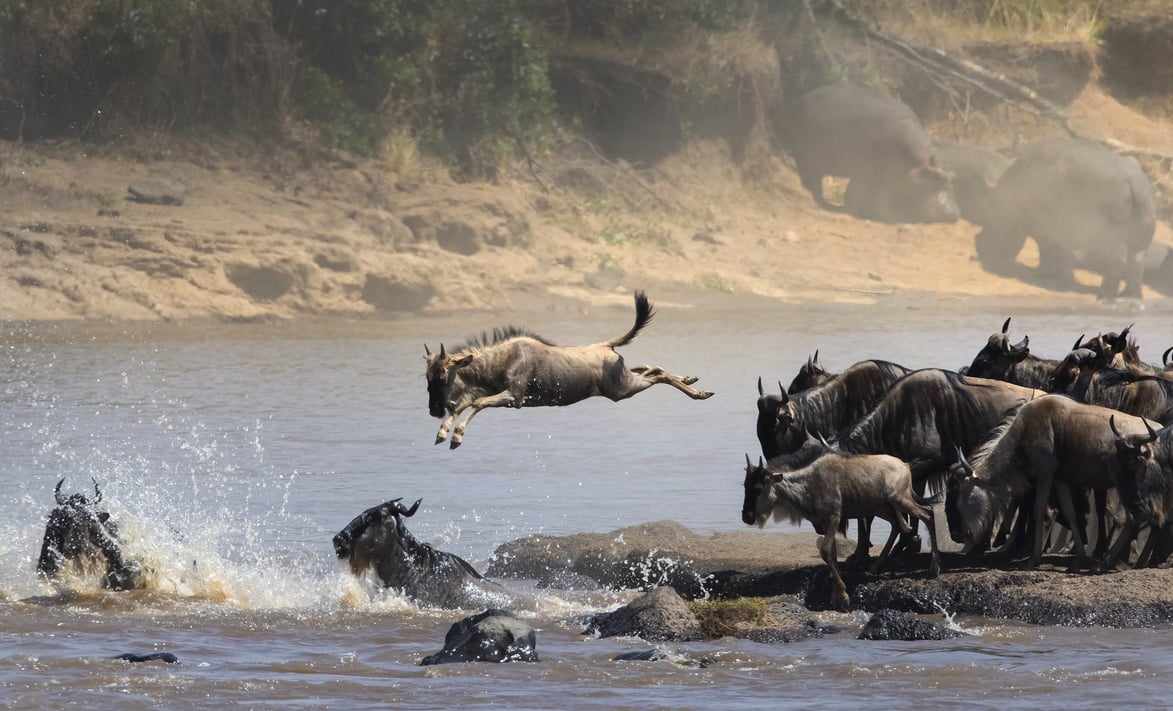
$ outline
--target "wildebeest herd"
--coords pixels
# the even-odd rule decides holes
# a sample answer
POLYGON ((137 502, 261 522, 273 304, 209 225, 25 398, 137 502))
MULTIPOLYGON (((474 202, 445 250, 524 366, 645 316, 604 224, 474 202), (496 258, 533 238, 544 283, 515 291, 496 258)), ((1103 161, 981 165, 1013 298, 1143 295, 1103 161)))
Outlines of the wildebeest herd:
MULTIPOLYGON (((919 548, 919 524, 930 530, 932 575, 941 569, 933 510, 945 512, 951 537, 974 555, 1021 552, 1028 566, 1038 565, 1047 542, 1060 546, 1059 528, 1069 531, 1074 566, 1110 570, 1122 562, 1160 566, 1173 550, 1173 366, 1167 349, 1159 365, 1141 362, 1131 330, 1075 340, 1072 351, 1050 361, 1031 354, 1027 337, 1014 344, 1007 319, 965 369, 914 369, 881 360, 863 360, 838 373, 828 373, 812 355, 787 387, 768 394, 759 378, 756 429, 762 453, 756 465, 747 457, 742 522, 760 527, 771 517, 810 521, 823 537, 819 552, 831 570, 834 602, 844 608, 851 602, 838 569, 837 538, 855 518, 858 535, 849 566, 870 560, 870 522, 875 516, 889 522, 892 533, 872 569, 879 570, 896 550, 919 548)), ((1155 224, 1152 190, 1136 162, 1089 141, 1051 139, 1027 147, 1014 162, 979 146, 932 143, 912 110, 890 97, 861 87, 835 85, 815 90, 794 105, 785 122, 800 181, 824 208, 838 209, 823 197, 824 175, 849 178, 843 209, 859 217, 895 222, 955 221, 961 215, 982 228, 974 240, 979 261, 989 270, 1006 271, 1029 235, 1038 243, 1041 274, 1066 284, 1077 266, 1102 273, 1101 297, 1137 296, 1155 224)), ((622 336, 589 345, 558 346, 522 328, 499 328, 454 347, 425 350, 429 414, 442 420, 435 441, 459 447, 472 417, 485 408, 569 405, 597 395, 621 401, 660 383, 670 385, 696 401, 713 395, 692 387, 697 377, 676 375, 654 365, 628 366, 616 349, 631 342, 655 315, 644 292, 635 292, 635 324, 622 336)), ((336 553, 357 576, 368 573, 422 604, 445 608, 515 604, 524 597, 485 579, 465 560, 415 540, 403 522, 417 512, 394 499, 363 511, 332 539, 336 553)), ((36 570, 52 578, 70 564, 97 570, 105 587, 124 590, 143 584, 138 564, 124 560, 117 528, 100 506, 101 494, 61 496, 59 481, 36 570)))

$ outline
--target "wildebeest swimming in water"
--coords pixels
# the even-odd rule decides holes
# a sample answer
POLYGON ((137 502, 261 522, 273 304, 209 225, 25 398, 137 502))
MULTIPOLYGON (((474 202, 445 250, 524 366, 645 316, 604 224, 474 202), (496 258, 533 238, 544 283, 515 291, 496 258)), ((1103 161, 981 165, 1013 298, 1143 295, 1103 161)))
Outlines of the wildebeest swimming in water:
POLYGON ((525 597, 486 579, 462 558, 417 541, 404 524, 403 519, 414 515, 422 500, 418 500, 409 508, 405 508, 398 498, 367 509, 354 519, 332 539, 338 559, 347 560, 355 576, 362 576, 368 569, 373 570, 384 587, 401 591, 405 596, 422 605, 449 609, 481 607, 487 604, 504 605, 526 602, 525 597))
POLYGON ((654 316, 653 308, 643 291, 634 294, 636 312, 635 325, 624 335, 600 343, 578 346, 558 346, 532 333, 513 327, 495 329, 491 339, 485 334, 448 353, 442 344, 438 354, 432 354, 425 344, 430 415, 444 419, 435 438, 437 444, 447 440, 451 429, 450 448, 460 446, 467 424, 481 409, 494 407, 566 406, 594 396, 603 396, 615 401, 626 399, 656 384, 669 384, 695 400, 708 399, 713 393, 691 388, 697 377, 670 374, 660 367, 643 365, 629 368, 614 348, 630 343, 654 316), (452 430, 455 420, 467 409, 469 415, 452 430))
POLYGON ((94 480, 94 498, 90 499, 83 494, 76 493, 66 497, 60 493, 64 478, 55 487, 56 506, 49 514, 40 555, 37 565, 37 571, 48 578, 57 578, 69 565, 76 565, 83 571, 95 571, 100 574, 102 586, 116 591, 140 587, 142 583, 140 567, 135 563, 124 560, 116 524, 112 521, 108 512, 98 506, 103 496, 94 480))

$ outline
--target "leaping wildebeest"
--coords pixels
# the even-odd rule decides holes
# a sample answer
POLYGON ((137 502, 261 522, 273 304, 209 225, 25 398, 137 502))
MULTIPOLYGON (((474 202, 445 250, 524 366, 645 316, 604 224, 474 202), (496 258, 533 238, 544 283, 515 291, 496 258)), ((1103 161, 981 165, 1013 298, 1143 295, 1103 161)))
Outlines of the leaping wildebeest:
POLYGON ((430 415, 443 419, 435 440, 438 445, 451 435, 450 448, 460 446, 467 424, 483 408, 498 407, 567 406, 593 396, 603 396, 615 401, 623 400, 660 383, 671 385, 695 400, 707 399, 714 393, 691 388, 697 377, 670 374, 660 367, 643 365, 629 368, 615 349, 631 342, 653 317, 653 309, 644 292, 639 290, 634 295, 636 314, 634 326, 622 336, 591 345, 558 346, 533 333, 514 327, 495 329, 491 338, 487 334, 474 338, 450 353, 442 345, 437 355, 425 346, 430 415), (469 415, 453 429, 454 421, 467 410, 469 415))

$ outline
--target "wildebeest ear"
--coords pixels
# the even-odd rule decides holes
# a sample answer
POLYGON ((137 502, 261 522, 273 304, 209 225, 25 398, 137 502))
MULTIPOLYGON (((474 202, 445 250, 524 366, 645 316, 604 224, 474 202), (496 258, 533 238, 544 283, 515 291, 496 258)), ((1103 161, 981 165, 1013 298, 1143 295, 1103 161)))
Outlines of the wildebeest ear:
POLYGON ((471 363, 475 355, 470 353, 460 358, 453 361, 451 366, 454 368, 459 368, 464 367, 471 363))

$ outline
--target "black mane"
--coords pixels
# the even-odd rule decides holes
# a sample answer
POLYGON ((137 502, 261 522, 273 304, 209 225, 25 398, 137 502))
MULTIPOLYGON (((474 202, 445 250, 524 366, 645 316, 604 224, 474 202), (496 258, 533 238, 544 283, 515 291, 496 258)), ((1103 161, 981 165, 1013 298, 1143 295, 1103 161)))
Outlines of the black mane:
POLYGON ((496 345, 513 338, 528 337, 550 346, 557 345, 525 328, 510 325, 503 327, 495 327, 491 333, 484 331, 479 335, 470 336, 457 350, 461 351, 473 348, 484 348, 496 345))

